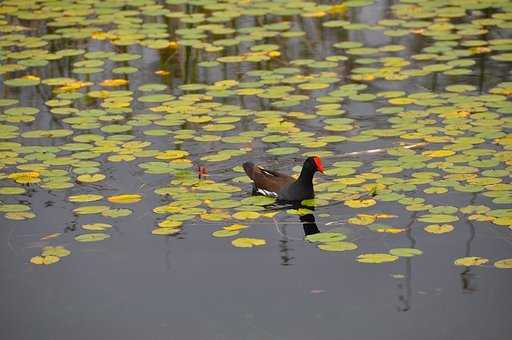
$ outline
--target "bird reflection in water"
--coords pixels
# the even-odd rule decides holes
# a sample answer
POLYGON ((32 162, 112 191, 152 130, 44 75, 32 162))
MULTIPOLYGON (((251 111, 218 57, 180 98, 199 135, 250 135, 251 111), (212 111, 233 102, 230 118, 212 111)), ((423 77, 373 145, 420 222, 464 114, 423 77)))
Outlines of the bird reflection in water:
MULTIPOLYGON (((311 213, 303 215, 300 216, 300 221, 301 221, 303 225, 304 235, 306 236, 318 233, 320 232, 316 223, 314 215, 311 213)), ((315 210, 310 208, 309 208, 309 210, 315 210)))
MULTIPOLYGON (((286 227, 281 229, 276 223, 276 226, 282 236, 281 240, 279 242, 279 248, 281 261, 280 265, 287 266, 293 264, 292 261, 295 258, 289 254, 292 249, 289 244, 290 238, 288 237, 286 227)), ((307 213, 309 214, 299 215, 299 219, 303 226, 304 236, 315 234, 320 232, 316 223, 314 213, 307 213)), ((293 209, 299 210, 300 209, 305 209, 313 211, 315 207, 306 207, 299 204, 297 205, 293 205, 293 209)))
MULTIPOLYGON (((407 312, 411 309, 412 299, 412 289, 411 285, 412 273, 412 258, 405 258, 404 261, 405 266, 403 275, 401 275, 397 285, 398 291, 398 299, 397 310, 400 312, 407 312)), ((414 223, 416 219, 416 213, 414 213, 409 224, 405 227, 406 231, 406 236, 410 243, 409 248, 416 248, 416 240, 413 236, 412 231, 413 229, 411 228, 414 223)))
MULTIPOLYGON (((477 291, 476 280, 477 276, 472 272, 472 268, 467 266, 464 271, 460 273, 462 288, 463 293, 471 294, 477 291)), ((466 243, 465 257, 471 257, 471 247, 476 235, 475 227, 473 223, 468 219, 467 224, 469 227, 469 237, 466 243)))

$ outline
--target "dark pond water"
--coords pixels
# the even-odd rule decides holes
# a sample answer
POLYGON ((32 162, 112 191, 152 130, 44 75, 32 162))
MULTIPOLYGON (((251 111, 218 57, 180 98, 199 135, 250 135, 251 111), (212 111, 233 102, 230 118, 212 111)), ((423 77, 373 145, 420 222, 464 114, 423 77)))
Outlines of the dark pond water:
POLYGON ((0 2, 0 269, 0 339, 422 339, 509 340, 512 336, 512 250, 511 117, 512 3, 505 1, 350 1, 345 3, 292 1, 89 1, 0 2), (251 185, 240 166, 246 160, 296 175, 305 157, 319 155, 328 171, 316 175, 316 200, 297 208, 251 197, 251 185), (207 168, 207 175, 198 177, 197 168, 207 168))

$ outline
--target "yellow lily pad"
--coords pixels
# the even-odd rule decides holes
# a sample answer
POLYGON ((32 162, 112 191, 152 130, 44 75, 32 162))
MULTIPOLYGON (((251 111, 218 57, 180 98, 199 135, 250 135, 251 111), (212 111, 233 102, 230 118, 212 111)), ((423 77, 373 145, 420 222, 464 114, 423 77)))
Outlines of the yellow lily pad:
POLYGON ((190 154, 186 151, 180 150, 168 150, 157 154, 155 157, 157 159, 168 160, 181 158, 189 155, 190 154))
POLYGON ((426 151, 421 154, 428 157, 436 158, 443 157, 447 157, 455 154, 456 153, 452 150, 429 150, 431 151, 426 151))
POLYGON ((366 253, 358 256, 356 260, 361 263, 370 263, 374 264, 392 262, 396 261, 399 257, 397 256, 385 253, 366 253))
POLYGON ((8 178, 12 179, 16 182, 22 184, 30 184, 37 183, 41 181, 39 172, 31 171, 29 172, 24 172, 14 173, 9 175, 8 178))
POLYGON ((404 257, 410 257, 417 256, 422 254, 422 251, 418 249, 412 248, 394 248, 389 251, 390 254, 395 256, 404 257))
POLYGON ((91 202, 100 200, 104 197, 102 195, 92 194, 82 194, 78 195, 73 195, 68 197, 68 200, 71 202, 91 202))
POLYGON ((103 223, 91 223, 89 224, 85 224, 80 227, 83 229, 93 231, 103 231, 107 229, 112 228, 112 226, 111 224, 103 223))
POLYGON ((161 228, 156 228, 152 230, 152 234, 155 235, 172 235, 177 233, 180 232, 181 229, 177 228, 167 227, 159 227, 161 228))
POLYGON ((350 224, 361 225, 367 225, 371 224, 377 220, 375 219, 377 219, 375 215, 363 214, 359 214, 355 216, 348 219, 348 221, 350 224))
POLYGON ((75 240, 81 242, 94 242, 104 240, 110 238, 110 236, 109 234, 101 233, 90 233, 88 234, 82 234, 75 237, 75 240))
POLYGON ((63 233, 53 233, 48 235, 47 235, 41 238, 40 240, 46 240, 50 239, 55 238, 61 235, 63 233))
POLYGON ((205 213, 200 215, 200 216, 203 220, 212 221, 222 221, 230 218, 230 216, 228 213, 224 212, 216 212, 214 213, 205 213))
POLYGON ((36 256, 31 258, 30 261, 31 263, 39 265, 48 265, 56 263, 60 261, 60 258, 57 256, 51 255, 47 255, 49 256, 36 256))
POLYGON ((376 204, 376 201, 373 199, 369 199, 361 200, 356 199, 352 200, 348 200, 344 202, 345 205, 352 208, 364 208, 372 206, 376 204))
POLYGON ((507 258, 509 259, 503 259, 495 262, 494 265, 496 268, 505 269, 512 269, 512 258, 507 258))
POLYGON ((465 257, 457 259, 454 262, 455 265, 460 266, 479 266, 488 262, 489 260, 485 258, 479 257, 465 257))
POLYGON ((382 233, 386 233, 395 234, 400 233, 405 231, 405 229, 401 228, 377 228, 376 231, 382 233))
POLYGON ((327 251, 335 251, 337 252, 354 250, 358 248, 357 244, 351 242, 337 241, 335 242, 330 242, 317 245, 319 249, 327 251))
POLYGON ((240 230, 230 230, 220 229, 222 230, 218 230, 212 233, 212 236, 217 237, 228 237, 238 235, 240 232, 240 230))
POLYGON ((67 256, 71 254, 71 251, 70 251, 62 246, 46 246, 48 247, 44 247, 41 256, 45 257, 50 255, 59 257, 63 257, 67 256))
POLYGON ((182 221, 178 221, 167 219, 158 223, 158 226, 162 228, 175 228, 180 227, 183 223, 182 221))
POLYGON ((36 216, 33 212, 27 211, 23 211, 25 212, 9 212, 4 215, 5 218, 12 220, 24 220, 33 218, 36 216))
POLYGON ((442 234, 450 232, 454 230, 454 229, 453 225, 447 224, 433 224, 426 226, 424 229, 426 232, 434 234, 442 234))
POLYGON ((108 197, 107 200, 112 203, 125 204, 135 203, 140 201, 143 197, 139 194, 124 194, 120 195, 117 195, 108 197))
POLYGON ((85 214, 95 214, 100 213, 104 211, 109 210, 109 207, 104 205, 95 205, 91 206, 85 206, 76 208, 72 211, 76 214, 80 214, 78 215, 85 214))
POLYGON ((105 179, 106 177, 105 175, 101 174, 84 174, 79 176, 78 175, 77 180, 80 182, 87 183, 91 183, 98 182, 105 179))
POLYGON ((231 242, 233 246, 241 248, 250 248, 254 246, 261 246, 266 244, 266 242, 264 239, 248 238, 237 238, 231 242))
POLYGON ((224 230, 234 231, 239 230, 245 229, 249 227, 247 225, 237 224, 233 224, 228 226, 223 227, 224 230))
POLYGON ((233 214, 233 218, 241 220, 251 219, 255 219, 259 217, 260 217, 260 213, 252 211, 241 211, 233 214))

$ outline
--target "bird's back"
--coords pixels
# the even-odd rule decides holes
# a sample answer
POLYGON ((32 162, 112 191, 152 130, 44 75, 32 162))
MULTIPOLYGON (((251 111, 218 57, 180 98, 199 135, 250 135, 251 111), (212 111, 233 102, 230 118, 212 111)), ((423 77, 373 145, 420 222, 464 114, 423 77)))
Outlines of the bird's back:
POLYGON ((255 165, 251 162, 247 162, 243 164, 244 170, 250 179, 252 179, 254 183, 256 191, 260 190, 268 192, 271 196, 273 192, 277 195, 291 184, 295 182, 295 179, 292 177, 281 173, 265 169, 255 165))

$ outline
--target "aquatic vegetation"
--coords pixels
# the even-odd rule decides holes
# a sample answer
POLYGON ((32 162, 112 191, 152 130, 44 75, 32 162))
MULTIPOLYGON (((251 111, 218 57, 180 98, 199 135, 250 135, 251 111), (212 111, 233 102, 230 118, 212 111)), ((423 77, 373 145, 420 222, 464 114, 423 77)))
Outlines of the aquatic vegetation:
MULTIPOLYGON (((108 241, 120 221, 151 215, 154 223, 141 228, 139 232, 179 239, 195 225, 205 225, 204 233, 220 239, 228 238, 234 247, 247 248, 276 244, 277 239, 253 238, 261 225, 277 226, 291 218, 318 215, 321 232, 305 236, 304 244, 348 256, 361 263, 387 263, 424 254, 412 244, 395 249, 380 243, 380 250, 363 242, 368 237, 406 239, 415 233, 439 240, 450 237, 467 224, 472 228, 489 228, 503 236, 512 230, 512 168, 512 84, 507 77, 512 59, 512 40, 502 33, 512 29, 511 5, 502 1, 401 1, 392 5, 390 17, 362 24, 356 17, 360 7, 373 6, 375 1, 355 0, 332 4, 306 1, 206 1, 168 0, 164 2, 78 1, 61 6, 45 0, 35 3, 3 2, 0 6, 0 88, 0 214, 21 225, 38 219, 42 208, 35 204, 34 194, 51 193, 80 229, 67 228, 78 242, 108 241), (320 155, 326 162, 325 177, 315 178, 316 197, 299 208, 275 209, 275 198, 249 196, 250 184, 239 165, 250 158, 291 167, 295 159, 320 155), (330 230, 329 223, 344 220, 347 230, 330 230), (359 38, 362 33, 373 35, 372 44, 359 38)), ((64 249, 43 248, 42 254, 29 260, 35 264, 52 264, 64 256, 64 249)), ((467 256, 451 261, 460 266, 479 266, 492 260, 475 256, 467 256)), ((493 258, 495 268, 510 268, 509 260, 493 258)))
POLYGON ((39 265, 50 265, 59 262, 62 257, 65 257, 71 254, 71 251, 62 246, 47 246, 42 248, 42 252, 39 256, 35 256, 30 259, 31 263, 39 265))

